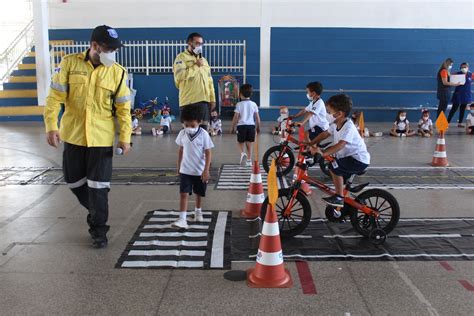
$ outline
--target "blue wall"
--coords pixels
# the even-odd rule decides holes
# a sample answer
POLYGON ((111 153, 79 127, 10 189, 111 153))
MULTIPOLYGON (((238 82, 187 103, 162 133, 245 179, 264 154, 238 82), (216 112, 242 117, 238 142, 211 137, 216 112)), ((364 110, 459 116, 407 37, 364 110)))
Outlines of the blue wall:
MULTIPOLYGON (((436 90, 436 74, 440 64, 447 57, 453 58, 455 62, 453 72, 458 70, 461 62, 470 62, 474 57, 474 30, 399 29, 329 28, 272 28, 271 49, 271 105, 303 105, 307 103, 305 95, 305 85, 311 81, 322 81, 325 91, 322 98, 326 99, 344 89, 353 98, 354 106, 365 109, 373 107, 401 108, 437 107, 436 90)), ((378 113, 376 117, 372 115, 366 116, 382 120, 392 120, 395 115, 393 111, 370 111, 378 113)), ((414 110, 413 119, 418 118, 419 112, 414 110)))
MULTIPOLYGON (((367 120, 392 121, 396 111, 388 108, 412 108, 408 113, 410 120, 418 120, 420 107, 437 107, 436 91, 436 73, 439 66, 445 58, 452 57, 455 62, 453 71, 458 69, 461 62, 465 61, 470 62, 474 56, 474 30, 406 29, 330 28, 272 28, 271 51, 271 83, 270 104, 276 107, 281 105, 302 106, 307 104, 304 90, 307 83, 311 81, 321 81, 325 89, 324 100, 344 89, 353 99, 355 107, 364 109, 367 120)), ((185 39, 188 34, 194 31, 200 32, 208 40, 247 40, 247 80, 257 90, 253 98, 258 104, 260 37, 259 28, 125 28, 117 30, 122 40, 174 40, 185 39)), ((148 76, 136 74, 134 85, 138 92, 136 101, 143 101, 158 96, 162 101, 167 95, 175 111, 177 109, 178 93, 170 74, 159 74, 148 76)), ((79 30, 50 30, 50 39, 89 40, 91 29, 79 30)), ((262 110, 262 118, 273 119, 278 110, 262 110)), ((215 83, 223 74, 214 74, 215 83)))

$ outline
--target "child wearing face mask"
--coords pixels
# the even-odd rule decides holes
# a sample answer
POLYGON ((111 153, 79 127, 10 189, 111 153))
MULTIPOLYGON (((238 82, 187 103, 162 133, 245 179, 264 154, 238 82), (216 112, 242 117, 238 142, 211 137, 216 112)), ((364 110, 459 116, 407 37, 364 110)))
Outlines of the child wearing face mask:
POLYGON ((291 118, 296 118, 304 116, 304 119, 300 122, 295 125, 305 125, 308 121, 307 139, 312 140, 321 133, 327 130, 331 122, 328 122, 328 117, 326 112, 326 108, 324 102, 321 97, 323 90, 323 85, 319 82, 311 82, 307 84, 306 89, 307 94, 306 95, 310 103, 306 108, 298 113, 291 118))
POLYGON ((217 110, 216 112, 215 110, 211 112, 211 117, 209 134, 212 136, 222 135, 222 122, 218 115, 217 110))
POLYGON ((447 118, 450 123, 454 115, 459 107, 459 112, 458 127, 463 128, 463 121, 467 105, 471 103, 471 89, 472 81, 474 78, 474 74, 469 71, 469 64, 465 62, 460 65, 460 71, 456 74, 464 74, 466 79, 464 84, 456 87, 452 97, 452 107, 447 118))
POLYGON ((288 108, 289 107, 284 106, 280 107, 280 115, 277 119, 277 125, 273 127, 272 132, 273 135, 279 135, 281 132, 285 127, 285 120, 288 118, 289 114, 288 116, 289 111, 288 108))
POLYGON ((187 229, 188 227, 187 220, 188 196, 194 193, 196 196, 194 218, 194 222, 203 222, 202 207, 202 200, 205 196, 210 175, 211 151, 214 145, 208 133, 200 126, 202 114, 198 108, 194 107, 184 107, 181 113, 181 118, 184 128, 179 133, 176 139, 176 143, 179 147, 177 166, 180 179, 180 218, 171 225, 176 228, 187 229))
POLYGON ((466 119, 466 134, 473 135, 474 135, 474 107, 471 103, 470 110, 470 111, 466 119))
POLYGON ((169 113, 169 109, 165 108, 162 111, 162 116, 160 122, 160 126, 158 129, 154 128, 152 128, 152 135, 155 136, 166 134, 166 133, 171 132, 171 122, 172 120, 169 113))
POLYGON ((392 129, 390 132, 391 137, 392 136, 399 137, 410 137, 416 134, 414 130, 410 130, 409 126, 409 122, 407 118, 406 117, 406 111, 400 110, 398 113, 392 129))
MULTIPOLYGON (((348 116, 352 108, 352 101, 350 97, 344 94, 340 94, 330 97, 327 103, 327 109, 328 115, 333 117, 334 124, 330 124, 329 129, 323 132, 310 142, 310 150, 313 155, 317 153, 324 157, 335 155, 335 159, 329 166, 332 179, 335 186, 336 195, 324 198, 323 201, 332 206, 337 207, 344 207, 344 181, 354 174, 358 174, 364 172, 370 164, 370 155, 367 150, 364 140, 362 139, 353 122, 348 116), (331 135, 334 137, 333 145, 323 150, 317 146, 331 135)), ((334 210, 335 217, 340 217, 341 213, 337 210, 334 210)))
POLYGON ((422 112, 422 116, 418 123, 418 135, 424 137, 430 137, 433 135, 433 131, 432 127, 433 125, 432 121, 429 116, 429 111, 427 110, 423 110, 422 112))

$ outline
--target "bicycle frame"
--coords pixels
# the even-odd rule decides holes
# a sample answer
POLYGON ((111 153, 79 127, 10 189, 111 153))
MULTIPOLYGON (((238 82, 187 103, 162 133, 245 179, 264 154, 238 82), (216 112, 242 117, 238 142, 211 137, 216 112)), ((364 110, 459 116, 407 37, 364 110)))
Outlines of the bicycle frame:
MULTIPOLYGON (((293 183, 294 191, 288 205, 284 211, 284 216, 289 216, 293 207, 296 196, 300 189, 301 182, 304 181, 309 184, 316 186, 320 190, 324 192, 329 195, 333 195, 336 194, 335 190, 321 182, 316 179, 310 177, 306 174, 307 166, 305 162, 305 157, 303 153, 306 146, 302 143, 299 143, 299 147, 298 160, 296 164, 298 168, 297 176, 293 183)), ((379 212, 371 208, 364 204, 359 203, 358 201, 348 195, 349 192, 345 187, 343 192, 344 196, 344 202, 349 205, 356 209, 360 210, 367 215, 377 218, 379 217, 379 212)), ((333 161, 335 158, 329 157, 323 158, 329 161, 333 161)))

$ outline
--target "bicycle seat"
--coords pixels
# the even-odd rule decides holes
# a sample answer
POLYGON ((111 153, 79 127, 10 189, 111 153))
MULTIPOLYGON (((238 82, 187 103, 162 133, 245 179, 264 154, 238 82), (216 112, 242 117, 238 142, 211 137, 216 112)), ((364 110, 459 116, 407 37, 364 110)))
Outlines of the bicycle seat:
POLYGON ((357 193, 361 191, 370 184, 368 183, 364 183, 353 187, 350 185, 347 186, 347 190, 352 193, 357 193))

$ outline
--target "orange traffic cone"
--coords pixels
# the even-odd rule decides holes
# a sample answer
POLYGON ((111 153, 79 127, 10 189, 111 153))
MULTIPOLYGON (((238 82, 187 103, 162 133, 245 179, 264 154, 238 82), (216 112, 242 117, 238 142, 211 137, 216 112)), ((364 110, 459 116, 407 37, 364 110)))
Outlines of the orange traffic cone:
POLYGON ((280 239, 278 221, 276 213, 269 204, 266 214, 264 223, 262 229, 262 233, 256 260, 256 267, 247 270, 247 286, 255 288, 288 288, 293 286, 293 282, 289 271, 284 267, 283 256, 280 239))
POLYGON ((445 167, 449 165, 449 163, 447 159, 446 147, 444 135, 444 131, 440 131, 435 150, 433 156, 432 162, 432 166, 441 167, 445 167))
POLYGON ((242 209, 240 215, 243 218, 255 218, 260 216, 261 206, 265 198, 263 188, 262 179, 259 167, 259 162, 254 160, 253 164, 252 171, 245 207, 245 209, 242 209))

